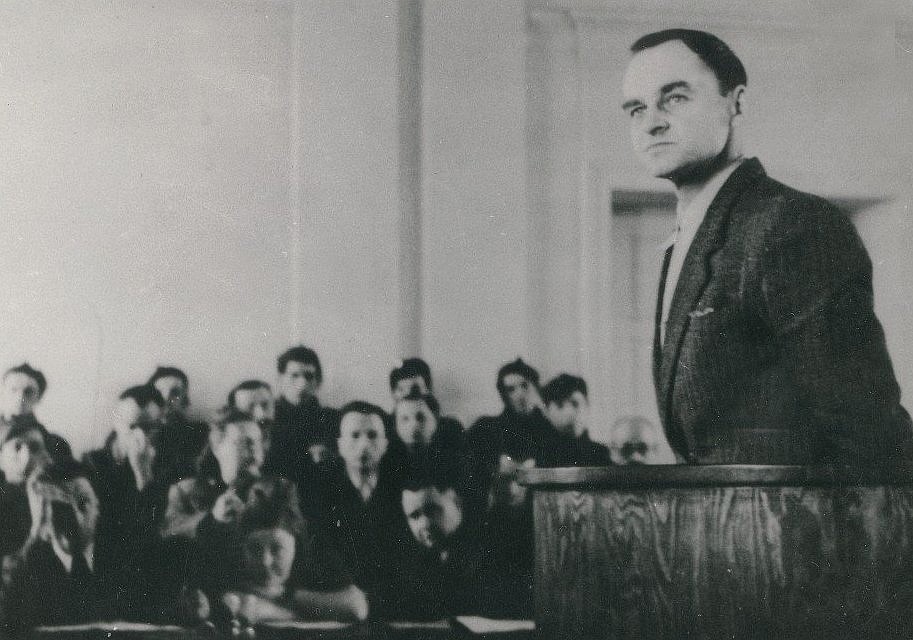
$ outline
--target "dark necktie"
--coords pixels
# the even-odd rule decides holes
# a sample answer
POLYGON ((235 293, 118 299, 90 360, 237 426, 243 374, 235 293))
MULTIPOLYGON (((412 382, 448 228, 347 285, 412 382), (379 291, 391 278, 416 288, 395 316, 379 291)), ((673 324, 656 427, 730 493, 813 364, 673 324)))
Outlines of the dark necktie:
POLYGON ((72 555, 73 561, 70 574, 72 580, 78 584, 85 585, 90 581, 92 574, 84 554, 80 552, 77 552, 72 555))
POLYGON ((658 364, 659 359, 662 349, 662 335, 661 326, 663 319, 664 295, 669 268, 674 247, 674 244, 670 244, 670 246, 666 249, 663 260, 657 300, 655 320, 654 349, 654 356, 655 364, 658 364))

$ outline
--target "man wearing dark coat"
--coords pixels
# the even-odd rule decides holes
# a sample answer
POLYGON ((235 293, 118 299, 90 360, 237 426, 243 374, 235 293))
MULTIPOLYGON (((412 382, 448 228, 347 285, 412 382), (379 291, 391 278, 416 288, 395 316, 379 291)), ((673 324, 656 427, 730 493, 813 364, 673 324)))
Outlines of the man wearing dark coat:
POLYGON ((850 220, 826 200, 794 190, 768 177, 757 159, 743 157, 738 138, 748 77, 742 64, 727 45, 711 34, 682 28, 645 35, 632 46, 633 55, 624 78, 623 108, 629 117, 634 151, 654 176, 672 181, 678 199, 676 231, 665 255, 657 305, 653 368, 661 420, 669 441, 680 460, 692 463, 847 463, 868 464, 909 455, 912 430, 909 415, 902 407, 883 332, 873 310, 872 264, 850 220))

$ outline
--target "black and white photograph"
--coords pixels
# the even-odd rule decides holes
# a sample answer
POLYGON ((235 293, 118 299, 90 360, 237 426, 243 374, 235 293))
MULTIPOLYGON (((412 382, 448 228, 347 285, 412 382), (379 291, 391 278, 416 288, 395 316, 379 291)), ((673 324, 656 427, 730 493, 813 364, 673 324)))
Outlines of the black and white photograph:
POLYGON ((0 11, 0 639, 370 639, 380 640, 865 639, 913 638, 913 3, 907 0, 122 0, 7 1, 0 11))

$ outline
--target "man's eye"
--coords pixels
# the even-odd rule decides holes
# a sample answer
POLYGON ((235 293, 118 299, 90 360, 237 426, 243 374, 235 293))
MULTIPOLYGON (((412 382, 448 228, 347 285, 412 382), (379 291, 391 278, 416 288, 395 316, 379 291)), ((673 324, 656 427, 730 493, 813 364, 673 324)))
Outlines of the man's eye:
POLYGON ((665 104, 673 105, 682 103, 687 101, 687 97, 681 94, 671 94, 664 100, 665 104))
POLYGON ((645 108, 642 104, 637 106, 633 107, 628 110, 628 115, 632 118, 638 117, 644 114, 645 108))

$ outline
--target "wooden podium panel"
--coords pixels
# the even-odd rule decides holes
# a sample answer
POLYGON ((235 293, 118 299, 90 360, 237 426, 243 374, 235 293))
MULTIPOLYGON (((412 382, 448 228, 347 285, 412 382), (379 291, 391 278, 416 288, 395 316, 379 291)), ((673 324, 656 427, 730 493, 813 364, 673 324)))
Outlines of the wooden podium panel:
POLYGON ((534 489, 536 533, 536 624, 542 638, 604 639, 615 638, 913 638, 913 472, 906 469, 870 471, 748 466, 588 468, 525 471, 523 481, 534 489))

